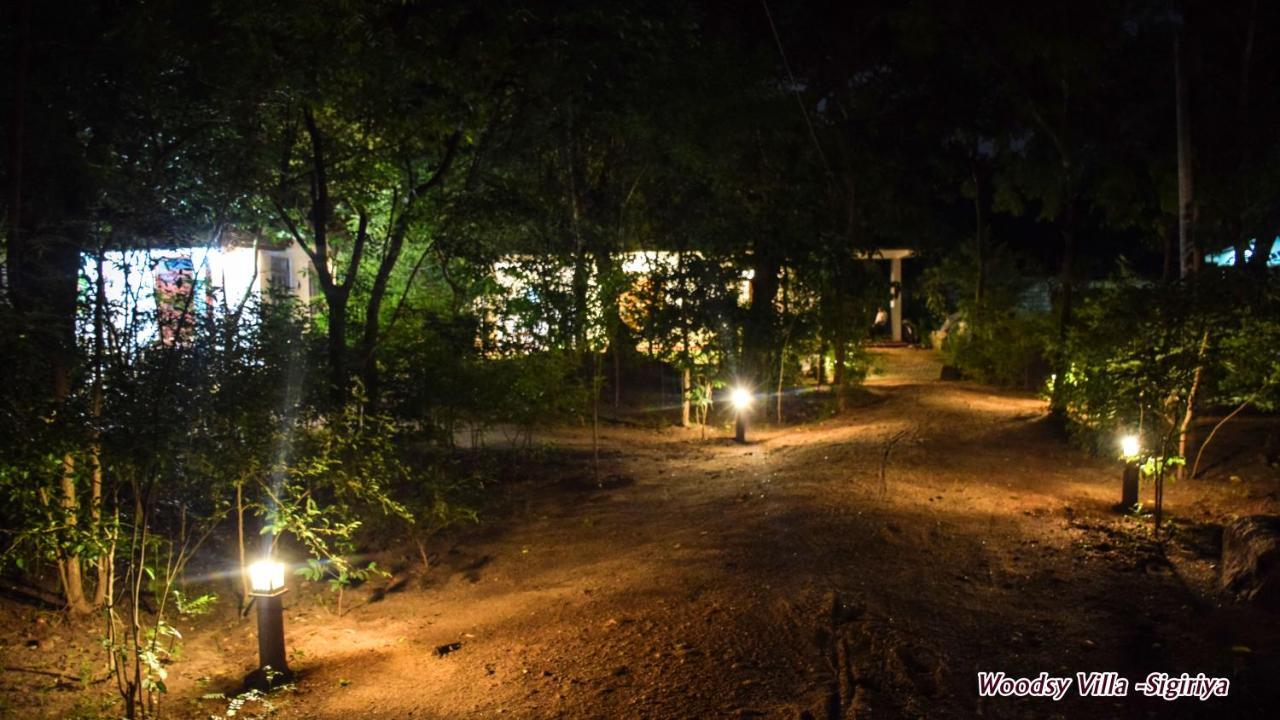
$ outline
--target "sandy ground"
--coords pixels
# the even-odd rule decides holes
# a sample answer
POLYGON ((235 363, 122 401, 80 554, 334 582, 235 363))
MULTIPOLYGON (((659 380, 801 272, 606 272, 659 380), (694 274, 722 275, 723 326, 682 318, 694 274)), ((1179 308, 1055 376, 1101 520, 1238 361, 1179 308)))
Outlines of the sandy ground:
MULTIPOLYGON (((323 592, 290 592, 286 623, 297 687, 273 696, 275 718, 519 718, 1276 717, 1280 707, 1277 619, 1234 604, 1216 591, 1217 540, 1199 522, 1234 512, 1276 511, 1275 478, 1187 483, 1169 490, 1170 511, 1179 517, 1174 543, 1151 542, 1148 522, 1116 515, 1119 467, 1073 450, 1048 428, 1040 400, 970 384, 937 382, 937 361, 921 350, 885 351, 887 373, 868 382, 867 396, 842 417, 792 427, 752 429, 745 447, 684 430, 605 429, 599 482, 591 476, 589 434, 569 429, 538 439, 555 449, 528 457, 514 473, 530 478, 509 487, 503 514, 442 544, 435 565, 424 573, 414 551, 390 552, 384 562, 401 571, 390 582, 352 592, 343 618, 321 603, 323 592), (979 699, 976 672, 1065 675, 1112 670, 1135 682, 1156 671, 1231 677, 1231 695, 1223 700, 1079 697, 979 699)), ((227 702, 200 696, 229 691, 255 661, 252 623, 223 619, 190 633, 182 660, 172 668, 170 716, 222 716, 227 702)), ((14 679, 6 674, 6 707, 17 716, 48 714, 56 699, 13 698, 14 679)), ((265 711, 251 702, 239 717, 265 711)))

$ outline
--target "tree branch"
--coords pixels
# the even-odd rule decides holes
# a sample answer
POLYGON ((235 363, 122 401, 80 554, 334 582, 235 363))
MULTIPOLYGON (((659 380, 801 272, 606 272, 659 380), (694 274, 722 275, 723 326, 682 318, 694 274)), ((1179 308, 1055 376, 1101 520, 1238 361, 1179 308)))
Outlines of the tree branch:
POLYGON ((446 175, 449 171, 455 159, 462 135, 461 130, 456 130, 447 141, 445 152, 440 164, 430 178, 415 187, 410 197, 409 202, 424 194, 432 188, 442 183, 446 175))
POLYGON ((353 285, 359 269, 363 254, 367 244, 368 235, 369 215, 367 211, 362 208, 357 208, 358 224, 356 236, 348 266, 347 272, 341 284, 344 291, 349 291, 353 285))

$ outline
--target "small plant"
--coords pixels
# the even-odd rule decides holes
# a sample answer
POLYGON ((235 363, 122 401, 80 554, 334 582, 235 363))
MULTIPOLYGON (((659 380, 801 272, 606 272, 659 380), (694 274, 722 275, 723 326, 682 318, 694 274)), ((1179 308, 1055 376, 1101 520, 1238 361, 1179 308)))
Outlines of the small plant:
POLYGON ((271 690, 265 692, 258 689, 248 689, 229 698, 223 693, 209 693, 201 696, 201 700, 214 700, 225 701, 226 705, 221 714, 209 715, 210 719, 243 717, 250 718, 262 718, 275 714, 277 707, 272 700, 283 693, 296 691, 296 686, 290 683, 275 685, 274 681, 280 677, 280 673, 274 671, 269 667, 265 667, 266 680, 271 690), (255 713, 247 713, 247 708, 255 705, 260 706, 255 713))

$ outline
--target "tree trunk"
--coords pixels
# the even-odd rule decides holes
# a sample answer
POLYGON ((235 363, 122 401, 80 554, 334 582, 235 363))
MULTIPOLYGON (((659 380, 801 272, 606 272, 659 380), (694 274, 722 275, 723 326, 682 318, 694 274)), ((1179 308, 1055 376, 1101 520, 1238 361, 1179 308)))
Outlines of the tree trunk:
POLYGON ((1184 279, 1195 273, 1202 262, 1195 233, 1198 210, 1194 196, 1193 165, 1188 86, 1185 68, 1185 44, 1180 33, 1175 40, 1176 127, 1177 149, 1179 237, 1179 263, 1180 277, 1184 279))
MULTIPOLYGON (((1193 375, 1192 383, 1188 393, 1185 413, 1179 428, 1178 453, 1184 460, 1189 456, 1190 449, 1194 441, 1193 432, 1193 424, 1195 420, 1197 402, 1200 392, 1205 361, 1208 350, 1210 338, 1210 333, 1207 328, 1202 335, 1197 354, 1197 362, 1193 375)), ((1186 468, 1185 464, 1179 467, 1179 476, 1185 478, 1186 468)))
POLYGON ((621 348, 615 347, 612 353, 613 367, 613 405, 615 414, 620 410, 620 406, 622 390, 621 362, 621 348))
MULTIPOLYGON (((84 593, 80 554, 73 551, 61 550, 59 561, 65 596, 69 609, 77 614, 87 614, 93 610, 84 593)), ((78 524, 79 503, 75 483, 75 458, 69 451, 63 458, 60 486, 63 521, 68 530, 68 535, 74 535, 78 524)))
POLYGON ((7 142, 8 156, 7 188, 9 192, 7 214, 7 263, 10 276, 21 263, 22 253, 22 198, 24 158, 24 128, 26 101, 26 89, 30 63, 30 24, 31 0, 21 0, 18 5, 17 50, 14 66, 13 84, 7 142))
POLYGON ((750 283, 751 293, 744 344, 745 371, 752 377, 758 377, 761 382, 770 375, 769 369, 772 365, 768 361, 772 348, 772 338, 774 331, 775 309, 774 305, 780 287, 779 276, 781 264, 769 244, 757 241, 752 260, 753 275, 750 283))
POLYGON ((976 306, 981 306, 984 300, 986 285, 986 242, 983 209, 983 173, 976 158, 971 158, 971 174, 975 184, 974 208, 975 214, 975 250, 976 266, 975 289, 974 301, 976 306))
POLYGON ((348 298, 346 293, 339 290, 326 295, 329 314, 329 320, 327 336, 327 349, 331 397, 340 404, 346 398, 348 382, 346 364, 347 309, 348 298))
MULTIPOLYGON (((1241 177, 1247 177, 1252 156, 1252 146, 1250 134, 1250 82, 1252 57, 1256 32, 1257 10, 1257 0, 1250 3, 1249 18, 1241 51, 1239 79, 1239 91, 1237 99, 1236 137, 1237 145, 1237 166, 1241 177)), ((1237 217, 1238 226, 1234 235, 1236 239, 1234 265, 1241 269, 1247 269, 1248 263, 1245 253, 1253 230, 1248 225, 1247 214, 1242 210, 1237 217)))
POLYGON ((691 398, 692 387, 691 380, 691 369, 686 365, 682 371, 682 391, 681 414, 681 423, 682 427, 690 427, 691 398))
POLYGON ((410 208, 405 207, 388 240, 388 245, 379 264, 366 306, 365 319, 361 343, 362 380, 364 387, 367 408, 372 411, 378 407, 380 394, 380 377, 376 360, 376 350, 380 339, 381 319, 381 309, 388 287, 391 274, 397 264, 408 229, 406 214, 410 208))
POLYGON ((784 339, 779 355, 776 395, 776 421, 779 426, 783 423, 783 393, 785 366, 786 340, 784 339))
POLYGON ((845 408, 845 363, 847 350, 844 330, 839 325, 836 330, 836 336, 834 342, 834 353, 833 384, 835 389, 836 405, 837 412, 843 412, 845 408))
POLYGON ((621 385, 621 356, 624 334, 622 330, 621 315, 619 304, 621 297, 617 281, 621 275, 616 256, 608 249, 600 249, 595 255, 597 285, 603 322, 607 341, 607 351, 612 358, 613 372, 613 404, 615 411, 620 407, 621 385))
MULTIPOLYGON (((95 258, 96 276, 93 321, 94 340, 92 401, 90 410, 93 423, 89 450, 91 475, 90 510, 90 535, 95 538, 102 538, 103 473, 101 453, 100 426, 103 398, 103 373, 106 294, 105 290, 104 253, 100 244, 95 258)), ((97 576, 92 607, 103 607, 108 591, 108 567, 112 560, 110 555, 100 554, 96 561, 97 576)))
POLYGON ((820 343, 816 366, 816 381, 819 386, 825 385, 827 381, 825 357, 829 349, 828 341, 824 337, 820 343))
POLYGON ((1262 236, 1257 238, 1255 242, 1254 253, 1250 261, 1250 267, 1259 272, 1264 272, 1268 266, 1269 261, 1274 248, 1275 238, 1274 233, 1267 233, 1262 236))
MULTIPOLYGON (((783 423, 783 391, 786 351, 792 325, 789 321, 786 330, 783 334, 779 349, 776 395, 776 419, 778 426, 783 423)), ((781 287, 782 299, 782 314, 785 320, 790 312, 788 285, 788 277, 785 267, 782 270, 782 283, 781 287)))
MULTIPOLYGON (((1058 326, 1057 331, 1060 344, 1066 341, 1073 314, 1074 292, 1074 264, 1076 252, 1075 221, 1076 198, 1072 189, 1067 190, 1068 199, 1060 220, 1063 243, 1063 253, 1060 269, 1060 287, 1058 326)), ((1064 417, 1066 412, 1065 382, 1062 382, 1068 370, 1065 352, 1059 350, 1055 365, 1056 380, 1054 384, 1050 401, 1050 413, 1059 418, 1064 417)))
POLYGON ((236 501, 237 541, 241 595, 241 617, 247 613, 251 588, 246 553, 244 525, 243 481, 236 482, 236 501))

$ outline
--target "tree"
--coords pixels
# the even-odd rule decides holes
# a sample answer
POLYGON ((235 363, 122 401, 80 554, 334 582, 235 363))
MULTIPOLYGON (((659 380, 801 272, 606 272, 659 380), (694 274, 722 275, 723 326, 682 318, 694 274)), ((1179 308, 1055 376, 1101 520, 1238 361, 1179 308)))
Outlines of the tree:
POLYGON ((261 109, 270 154, 277 158, 274 168, 264 168, 263 195, 270 198, 269 217, 288 239, 298 243, 311 259, 316 281, 325 299, 330 394, 337 402, 349 391, 348 330, 353 296, 364 298, 358 360, 367 398, 376 403, 379 395, 376 353, 389 285, 411 236, 425 232, 430 214, 428 195, 441 186, 478 122, 467 104, 491 91, 490 68, 473 56, 440 54, 438 48, 454 47, 488 20, 479 10, 383 4, 367 9, 334 2, 322 12, 307 4, 245 18, 245 33, 291 38, 263 61, 289 70, 278 86, 278 101, 261 109))

